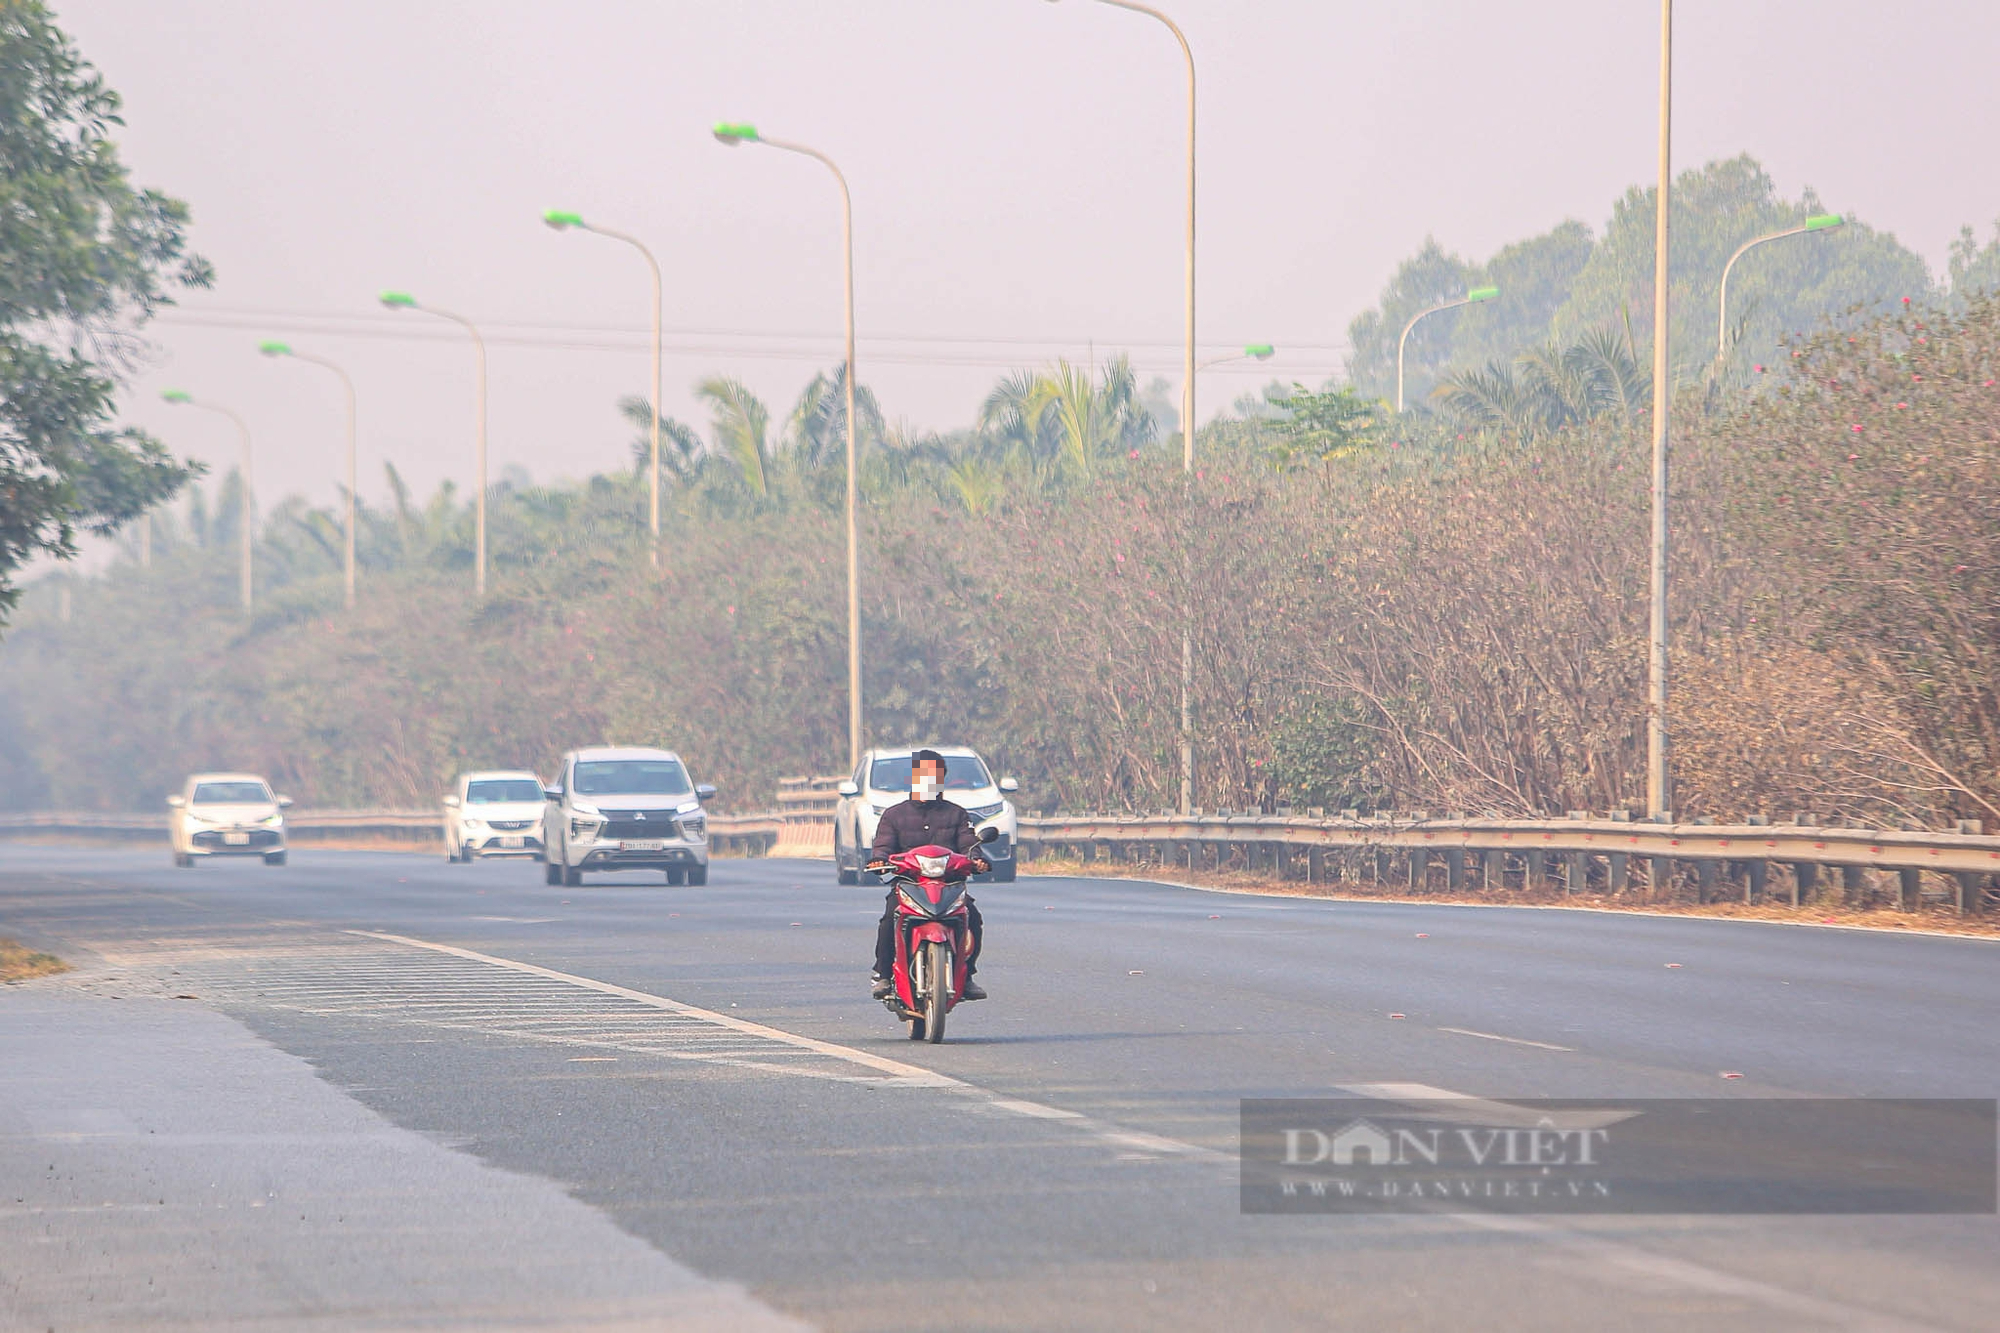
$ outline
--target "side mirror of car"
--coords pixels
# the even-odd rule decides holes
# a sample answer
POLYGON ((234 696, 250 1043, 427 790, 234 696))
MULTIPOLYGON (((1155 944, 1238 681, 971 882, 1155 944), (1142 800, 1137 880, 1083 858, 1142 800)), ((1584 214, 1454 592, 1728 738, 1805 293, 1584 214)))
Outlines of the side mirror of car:
POLYGON ((180 795, 171 795, 166 798, 166 803, 173 808, 182 808, 185 804, 185 798, 180 795))
POLYGON ((702 783, 695 786, 695 793, 699 801, 707 801, 715 796, 717 789, 713 784, 702 783))
POLYGON ((446 795, 443 799, 443 805, 447 808, 458 808, 460 805, 460 799, 455 795, 446 795))
POLYGON ((276 796, 275 804, 281 808, 289 808, 294 804, 293 800, 289 796, 281 795, 276 796))
POLYGON ((996 841, 1000 835, 999 828, 990 824, 981 828, 978 833, 978 840, 982 843, 990 843, 996 841))
POLYGON ((557 802, 562 800, 565 791, 560 785, 544 786, 543 793, 546 800, 557 802))
POLYGON ((999 791, 1010 794, 1019 791, 1019 783, 1014 777, 1003 777, 998 784, 999 791))
POLYGON ((839 783, 837 790, 839 797, 854 797, 860 795, 860 788, 855 782, 848 780, 839 783))

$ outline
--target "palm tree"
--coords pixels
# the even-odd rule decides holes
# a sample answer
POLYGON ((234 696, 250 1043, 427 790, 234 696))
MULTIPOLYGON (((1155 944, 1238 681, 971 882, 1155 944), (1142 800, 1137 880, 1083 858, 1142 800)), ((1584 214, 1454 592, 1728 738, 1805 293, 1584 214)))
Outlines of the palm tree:
MULTIPOLYGON (((660 420, 661 441, 660 461, 663 477, 684 485, 692 482, 698 473, 707 451, 698 434, 691 428, 673 418, 663 416, 660 420)), ((651 406, 649 400, 638 396, 630 396, 620 400, 619 407, 622 414, 643 432, 631 445, 635 468, 643 475, 651 466, 651 406)))
MULTIPOLYGON (((786 431, 787 444, 794 458, 806 469, 817 469, 844 457, 846 434, 846 362, 839 363, 829 372, 818 373, 802 393, 788 421, 786 431)), ((873 394, 864 386, 856 385, 857 454, 872 441, 881 441, 885 435, 883 419, 873 394)))
POLYGON ((980 411, 981 431, 1039 461, 1054 461, 1071 474, 1087 478, 1101 457, 1150 443, 1158 433, 1155 421, 1138 400, 1136 380, 1127 357, 1119 355, 1106 366, 1098 382, 1092 385, 1088 373, 1061 359, 1050 370, 1009 375, 992 389, 980 411))
POLYGON ((699 381, 695 394, 709 404, 713 413, 711 428, 714 452, 734 463, 746 488, 759 499, 768 496, 775 462, 768 437, 769 411, 759 398, 738 380, 727 376, 712 376, 699 381))
POLYGON ((1566 346, 1549 345, 1519 354, 1511 364, 1495 359, 1484 368, 1446 375, 1431 395, 1448 418, 1477 429, 1499 429, 1527 441, 1572 424, 1610 415, 1630 424, 1648 408, 1651 378, 1634 353, 1628 332, 1597 328, 1566 346))

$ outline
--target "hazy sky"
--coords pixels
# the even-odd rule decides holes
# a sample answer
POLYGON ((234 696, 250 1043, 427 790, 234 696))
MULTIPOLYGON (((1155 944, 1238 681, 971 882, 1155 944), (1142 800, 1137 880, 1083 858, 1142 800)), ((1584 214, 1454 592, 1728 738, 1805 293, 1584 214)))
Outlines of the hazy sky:
MULTIPOLYGON (((261 499, 296 490, 332 500, 340 445, 337 386, 323 371, 259 358, 255 342, 272 335, 343 362, 360 387, 362 494, 382 495, 381 460, 392 458, 421 489, 472 473, 472 351, 454 326, 375 304, 389 286, 482 321, 491 340, 491 459, 547 479, 622 464, 633 433, 614 411, 618 396, 645 392, 646 275, 635 252, 599 237, 549 232, 539 214, 559 206, 648 239, 666 270, 666 411, 701 423, 691 385, 714 371, 741 376, 783 416, 810 375, 839 358, 838 200, 830 176, 806 158, 715 143, 710 123, 735 118, 819 147, 841 162, 854 191, 861 373, 891 418, 939 429, 966 423, 998 374, 1054 358, 1129 349, 1143 377, 1179 371, 1184 74, 1172 37, 1153 20, 1085 0, 459 0, 55 0, 60 19, 127 101, 123 151, 138 181, 184 197, 220 281, 153 327, 160 355, 126 398, 127 415, 181 451, 227 467, 236 447, 226 421, 159 403, 158 389, 175 385, 239 408, 254 430, 261 499)), ((1203 376, 1203 417, 1274 375, 1316 381, 1339 364, 1345 327, 1428 232, 1471 259, 1572 216, 1600 229, 1617 194, 1654 173, 1658 8, 1651 0, 1161 0, 1186 28, 1201 70, 1200 331, 1210 356, 1252 340, 1279 344, 1273 363, 1203 376)), ((1677 7, 1676 165, 1752 151, 1790 195, 1810 183, 1830 206, 1890 230, 1937 267, 1962 222, 1990 236, 2000 185, 1989 157, 2000 123, 2000 6, 1963 0, 1683 0, 1677 7)))

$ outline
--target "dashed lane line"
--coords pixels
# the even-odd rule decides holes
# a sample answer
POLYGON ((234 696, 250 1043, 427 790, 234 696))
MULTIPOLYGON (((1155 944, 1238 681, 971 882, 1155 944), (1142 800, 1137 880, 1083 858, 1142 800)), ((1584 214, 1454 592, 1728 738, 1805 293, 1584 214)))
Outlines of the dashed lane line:
POLYGON ((1444 1032, 1551 1051, 1573 1053, 1575 1049, 1562 1045, 1450 1026, 1440 1026, 1436 1030, 1444 1032))

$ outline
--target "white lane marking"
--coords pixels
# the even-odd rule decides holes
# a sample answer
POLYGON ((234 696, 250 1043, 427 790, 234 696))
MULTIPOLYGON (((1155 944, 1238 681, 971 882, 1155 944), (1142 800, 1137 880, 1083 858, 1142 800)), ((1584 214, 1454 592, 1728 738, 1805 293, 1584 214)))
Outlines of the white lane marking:
POLYGON ((887 1075, 903 1086, 962 1088, 969 1086, 944 1075, 856 1049, 801 1036, 610 983, 460 948, 383 932, 348 931, 353 934, 445 954, 618 997, 653 1008, 714 1024, 734 1031, 856 1064, 887 1075))
MULTIPOLYGON (((816 1054, 853 1062, 891 1077, 866 1081, 868 1086, 926 1087, 973 1096, 983 1105, 1026 1116, 1057 1121, 1103 1143, 1137 1154, 1236 1165, 1234 1154, 1110 1124, 1076 1113, 1024 1100, 1002 1098, 990 1090, 951 1077, 849 1047, 813 1039, 606 982, 465 949, 388 933, 353 930, 346 933, 423 949, 587 989, 816 1054)), ((748 1060, 724 1062, 776 1072, 797 1072, 748 1060)), ((701 1058, 683 1054, 678 1058, 701 1058)))
POLYGON ((1494 1214, 1453 1214, 1454 1218, 1487 1230, 1512 1234, 1565 1248, 1603 1265, 1707 1294, 1736 1298, 1811 1320, 1814 1326, 1862 1331, 1866 1333, 1917 1333, 1937 1327, 1794 1292, 1782 1287, 1524 1217, 1494 1214))
POLYGON ((995 1108, 1030 1117, 1050 1119, 1082 1119, 1079 1113, 1028 1101, 1005 1099, 1000 1099, 989 1103, 995 1108))
POLYGON ((1602 1128, 1641 1115, 1637 1110, 1576 1108, 1555 1111, 1526 1107, 1417 1083, 1368 1083, 1339 1086, 1343 1090, 1365 1098, 1399 1102, 1420 1111, 1438 1102, 1450 1102, 1452 1109, 1448 1118, 1455 1120, 1475 1114, 1491 1124, 1529 1128, 1551 1125, 1565 1129, 1602 1128))
POLYGON ((1444 1032, 1559 1052, 1573 1052, 1575 1048, 1555 1044, 1455 1027, 1441 1026, 1435 1030, 1444 1032))

